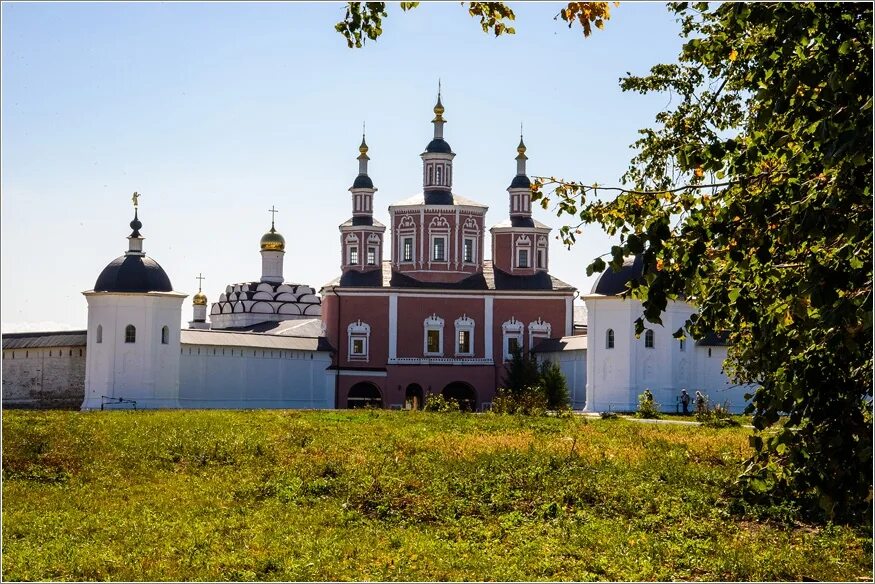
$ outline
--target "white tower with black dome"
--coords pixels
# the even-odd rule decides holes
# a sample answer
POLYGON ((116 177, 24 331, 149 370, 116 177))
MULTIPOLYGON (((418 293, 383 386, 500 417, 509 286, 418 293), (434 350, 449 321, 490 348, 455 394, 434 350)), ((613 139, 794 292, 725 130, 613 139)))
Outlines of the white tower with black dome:
POLYGON ((180 331, 181 307, 186 294, 174 292, 169 278, 160 265, 143 252, 141 229, 142 225, 138 218, 137 201, 139 195, 134 193, 135 216, 130 225, 133 231, 128 237, 129 249, 125 254, 110 262, 99 275, 93 289, 83 292, 88 304, 88 320, 84 410, 106 407, 147 408, 179 408, 180 331))

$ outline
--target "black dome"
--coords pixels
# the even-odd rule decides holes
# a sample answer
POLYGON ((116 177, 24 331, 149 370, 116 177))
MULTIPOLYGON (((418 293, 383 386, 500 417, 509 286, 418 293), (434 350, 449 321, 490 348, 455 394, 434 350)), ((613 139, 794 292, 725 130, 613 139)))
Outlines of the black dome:
POLYGON ((525 175, 516 175, 508 188, 530 188, 531 184, 530 179, 525 175))
POLYGON ((626 284, 641 277, 643 273, 643 256, 638 255, 626 258, 620 271, 616 272, 608 266, 593 285, 591 293, 595 294, 610 295, 618 295, 622 293, 626 290, 626 284))
POLYGON ((172 285, 167 275, 158 263, 148 257, 136 255, 124 255, 112 261, 101 273, 94 286, 94 291, 101 292, 172 292, 172 285))
POLYGON ((452 153, 450 145, 446 141, 441 138, 435 138, 428 144, 425 151, 433 153, 452 153))
POLYGON ((373 183, 371 179, 368 175, 364 174, 359 174, 356 178, 351 188, 373 188, 373 183))

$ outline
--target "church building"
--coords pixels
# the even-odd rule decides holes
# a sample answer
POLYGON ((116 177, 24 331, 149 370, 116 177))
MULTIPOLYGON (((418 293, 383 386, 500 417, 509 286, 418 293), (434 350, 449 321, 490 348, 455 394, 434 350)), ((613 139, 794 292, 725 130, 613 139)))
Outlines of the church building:
POLYGON ((532 218, 530 181, 526 174, 526 148, 521 137, 516 156, 516 169, 508 187, 508 219, 489 228, 493 258, 485 258, 486 205, 456 194, 453 187, 454 152, 444 137, 444 109, 439 97, 434 109, 433 136, 422 154, 422 192, 389 205, 391 228, 386 242, 386 227, 372 217, 376 188, 368 173, 368 148, 363 137, 359 158, 359 172, 350 188, 352 217, 340 225, 341 276, 322 287, 324 332, 334 351, 332 370, 337 377, 336 401, 339 408, 365 404, 381 407, 419 407, 427 394, 439 393, 458 400, 466 409, 479 409, 491 401, 505 374, 505 362, 515 348, 529 350, 544 339, 572 335, 572 305, 575 288, 549 275, 549 227, 532 218), (392 259, 382 260, 385 244, 392 259))

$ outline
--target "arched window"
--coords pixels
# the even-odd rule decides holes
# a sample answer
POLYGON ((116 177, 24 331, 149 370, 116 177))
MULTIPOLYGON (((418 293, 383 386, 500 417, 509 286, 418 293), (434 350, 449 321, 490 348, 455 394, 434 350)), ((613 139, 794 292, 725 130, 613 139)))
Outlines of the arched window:
POLYGON ((102 343, 102 331, 103 333, 102 325, 98 325, 96 332, 96 343, 102 343))
POLYGON ((613 349, 614 347, 614 333, 613 329, 608 329, 606 332, 606 348, 609 349, 613 349))
POLYGON ((645 347, 648 348, 654 348, 654 334, 652 330, 647 330, 645 333, 645 347))
POLYGON ((169 327, 165 325, 165 326, 162 327, 161 332, 161 343, 164 344, 169 344, 169 327))
POLYGON ((136 329, 134 325, 130 324, 125 327, 125 343, 136 343, 136 329))

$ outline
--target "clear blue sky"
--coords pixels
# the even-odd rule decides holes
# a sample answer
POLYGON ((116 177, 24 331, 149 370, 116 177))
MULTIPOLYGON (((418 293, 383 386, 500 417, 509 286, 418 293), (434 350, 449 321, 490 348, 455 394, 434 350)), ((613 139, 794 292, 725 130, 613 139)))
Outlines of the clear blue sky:
MULTIPOLYGON (((355 176, 362 120, 366 120, 377 218, 388 224, 387 205, 421 191, 421 153, 430 138, 437 79, 442 78, 447 140, 455 150, 454 191, 489 205, 489 225, 507 218, 507 186, 514 173, 520 121, 524 122, 530 173, 616 185, 632 155, 629 146, 669 98, 621 93, 617 80, 627 72, 644 73, 655 63, 675 61, 680 49, 679 28, 662 4, 620 4, 605 27, 589 38, 553 19, 562 4, 514 4, 517 35, 493 38, 458 3, 426 4, 407 14, 392 4, 382 38, 359 49, 349 49, 333 27, 343 16, 344 4, 3 3, 2 16, 2 331, 86 327, 86 302, 80 291, 91 289, 102 267, 126 250, 132 191, 140 191, 145 251, 165 268, 176 290, 192 294, 197 290, 196 273, 205 273, 204 291, 213 302, 228 283, 258 280, 260 273, 259 238, 269 226, 271 204, 278 207, 277 226, 286 239, 285 279, 319 287, 339 274, 339 224, 352 215, 348 189, 355 176)), ((587 292, 592 285, 584 270, 590 259, 610 249, 611 239, 592 225, 569 252, 555 238, 551 243, 551 273, 587 292)), ((556 228, 569 219, 538 209, 535 218, 556 228)), ((183 305, 183 321, 191 319, 190 298, 183 305)))

